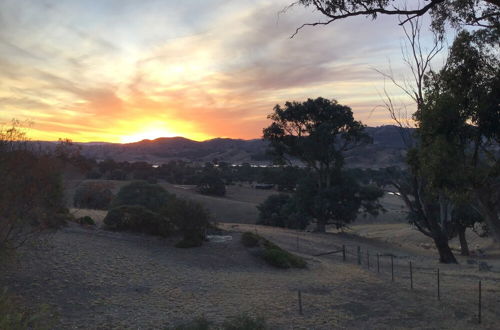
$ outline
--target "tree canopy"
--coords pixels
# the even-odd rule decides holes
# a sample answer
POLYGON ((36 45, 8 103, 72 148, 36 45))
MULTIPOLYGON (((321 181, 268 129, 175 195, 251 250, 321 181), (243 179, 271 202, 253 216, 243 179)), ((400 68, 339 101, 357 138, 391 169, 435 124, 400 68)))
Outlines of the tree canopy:
POLYGON ((315 99, 309 99, 304 102, 286 102, 284 106, 276 105, 273 113, 267 117, 273 121, 271 125, 263 130, 264 138, 270 142, 272 151, 279 161, 289 161, 293 158, 300 160, 308 167, 318 174, 318 183, 321 188, 330 186, 332 178, 332 173, 341 169, 344 163, 343 152, 371 141, 370 137, 364 132, 364 125, 359 121, 354 120, 352 110, 347 106, 341 105, 335 100, 330 100, 319 97, 315 99))
POLYGON ((500 0, 431 0, 422 2, 420 1, 377 0, 300 0, 292 5, 299 4, 307 7, 312 6, 327 18, 326 21, 322 21, 304 24, 298 28, 295 34, 304 26, 327 25, 335 21, 351 17, 360 16, 368 17, 374 19, 381 15, 390 15, 405 16, 406 18, 401 21, 401 25, 408 21, 429 13, 432 18, 432 26, 434 30, 442 34, 446 25, 449 24, 456 28, 467 26, 475 26, 499 31, 500 27, 500 0))

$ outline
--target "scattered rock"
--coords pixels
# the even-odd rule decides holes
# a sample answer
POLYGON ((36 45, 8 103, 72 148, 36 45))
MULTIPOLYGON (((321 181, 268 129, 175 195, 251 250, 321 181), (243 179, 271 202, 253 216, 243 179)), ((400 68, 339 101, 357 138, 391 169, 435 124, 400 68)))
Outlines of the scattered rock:
POLYGON ((471 265, 476 264, 477 264, 477 261, 473 259, 467 259, 467 264, 471 265))

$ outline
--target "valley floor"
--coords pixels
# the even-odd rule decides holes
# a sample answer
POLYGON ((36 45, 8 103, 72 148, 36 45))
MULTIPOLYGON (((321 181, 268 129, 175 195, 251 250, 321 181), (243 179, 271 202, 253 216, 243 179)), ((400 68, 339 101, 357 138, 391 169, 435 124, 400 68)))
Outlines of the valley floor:
POLYGON ((49 303, 60 315, 58 329, 154 329, 172 326, 202 315, 215 322, 222 322, 224 318, 242 313, 264 316, 273 329, 326 329, 343 328, 364 329, 413 328, 447 328, 451 329, 496 328, 500 322, 499 268, 495 265, 489 272, 478 271, 478 260, 461 259, 461 265, 438 265, 433 255, 399 247, 389 243, 347 234, 316 234, 251 225, 235 224, 220 224, 234 240, 223 243, 208 242, 198 249, 178 249, 173 246, 175 241, 131 234, 109 232, 99 229, 88 229, 72 224, 62 230, 45 236, 45 241, 35 246, 26 246, 19 252, 18 261, 7 269, 0 270, 2 284, 34 304, 49 303), (303 270, 279 270, 272 268, 253 256, 239 242, 240 233, 247 230, 254 231, 287 249, 306 258, 310 267, 303 270), (483 324, 477 324, 477 283, 480 278, 483 282, 483 324), (395 254, 394 282, 391 281, 390 257, 381 257, 380 273, 376 269, 376 253, 395 254), (441 270, 441 302, 436 299, 436 267, 441 270), (341 254, 315 255, 339 249, 344 245, 347 249, 346 262, 342 261, 341 254), (410 289, 408 264, 411 259, 414 267, 414 290, 410 289), (298 312, 297 291, 302 291, 303 315, 298 312), (357 245, 362 251, 361 266, 357 261, 357 245), (367 263, 368 259, 367 250, 370 255, 370 269, 367 263))

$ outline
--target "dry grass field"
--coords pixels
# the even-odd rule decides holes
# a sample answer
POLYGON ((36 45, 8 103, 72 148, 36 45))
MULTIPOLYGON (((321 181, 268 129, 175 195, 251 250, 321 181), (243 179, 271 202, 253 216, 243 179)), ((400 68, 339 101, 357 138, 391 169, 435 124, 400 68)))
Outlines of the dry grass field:
MULTIPOLYGON (((91 215, 99 225, 94 229, 73 224, 55 233, 44 234, 42 241, 35 245, 26 245, 18 254, 17 262, 0 271, 3 281, 0 286, 8 286, 32 305, 47 303, 59 314, 58 329, 161 329, 203 315, 213 322, 222 322, 226 317, 244 313, 264 316, 272 329, 422 329, 497 329, 500 322, 500 264, 499 259, 486 241, 477 240, 471 234, 471 246, 481 243, 487 256, 459 257, 460 265, 439 265, 435 252, 423 236, 404 223, 396 222, 397 216, 382 223, 367 219, 343 232, 319 234, 254 225, 257 213, 255 206, 273 192, 237 186, 228 187, 228 196, 221 198, 199 195, 190 187, 161 184, 168 190, 179 196, 198 200, 214 213, 226 235, 232 236, 232 240, 224 243, 206 242, 201 248, 179 249, 174 247, 177 238, 163 239, 149 236, 105 231, 99 227, 107 211, 70 209, 75 216, 91 215), (308 268, 301 270, 278 270, 266 264, 241 245, 239 238, 243 231, 252 231, 307 259, 308 268), (483 323, 477 324, 477 286, 480 279, 483 284, 483 323), (376 266, 376 253, 394 256, 394 282, 391 278, 390 256, 380 257, 379 272, 376 266), (339 250, 345 244, 347 251, 345 263, 340 253, 317 256, 322 253, 339 250), (440 269, 440 301, 437 300, 436 268, 440 269), (299 315, 297 295, 301 291, 303 302, 303 315, 299 315), (410 288, 409 261, 412 261, 414 289, 410 288), (478 265, 486 261, 492 268, 488 271, 481 271, 478 265), (357 246, 361 249, 361 266, 357 261, 357 246)), ((397 201, 390 196, 385 199, 388 212, 400 210, 397 201)), ((115 193, 126 182, 112 182, 115 193)))
MULTIPOLYGON (((416 289, 412 292, 401 270, 397 268, 396 282, 391 282, 386 270, 379 274, 363 265, 358 266, 349 252, 346 264, 338 255, 318 257, 312 256, 344 243, 386 251, 391 246, 356 240, 349 235, 300 233, 298 251, 296 244, 297 232, 253 225, 223 224, 234 240, 224 243, 207 243, 200 248, 184 250, 173 247, 173 240, 165 240, 139 235, 109 232, 72 225, 47 237, 47 242, 36 249, 25 248, 16 266, 3 271, 3 276, 13 288, 32 303, 49 303, 60 315, 58 329, 156 329, 181 323, 198 315, 204 315, 212 321, 221 322, 224 318, 241 313, 265 316, 272 329, 320 329, 351 328, 355 329, 440 328, 458 329, 487 328, 494 329, 499 322, 497 294, 494 283, 498 286, 498 273, 488 273, 489 280, 485 282, 483 324, 479 327, 476 320, 474 281, 464 281, 459 277, 452 277, 454 273, 466 271, 469 276, 480 276, 471 268, 443 268, 442 300, 437 302, 431 283, 424 282, 423 273, 416 273, 416 289), (265 264, 246 250, 239 242, 240 232, 254 229, 261 235, 306 258, 308 262, 308 270, 277 270, 265 264), (297 290, 301 290, 303 301, 303 316, 298 313, 297 290)), ((420 260, 421 266, 432 267, 436 266, 430 258, 420 260)))

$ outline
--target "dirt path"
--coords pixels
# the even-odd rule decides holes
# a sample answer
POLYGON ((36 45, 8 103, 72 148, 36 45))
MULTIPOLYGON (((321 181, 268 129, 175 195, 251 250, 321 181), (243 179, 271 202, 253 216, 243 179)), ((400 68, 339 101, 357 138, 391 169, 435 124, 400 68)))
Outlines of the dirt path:
MULTIPOLYGON (((380 274, 351 262, 343 263, 338 255, 311 257, 319 251, 327 251, 340 244, 359 244, 350 237, 303 233, 299 241, 299 253, 308 259, 309 268, 304 270, 275 270, 251 255, 239 242, 240 232, 248 229, 255 230, 260 234, 293 251, 296 247, 296 235, 294 231, 272 229, 267 227, 225 224, 234 240, 224 243, 207 243, 200 248, 183 250, 173 247, 174 240, 163 240, 152 237, 92 230, 72 225, 50 236, 47 244, 35 249, 26 247, 20 254, 18 266, 3 270, 2 276, 4 284, 35 304, 45 302, 53 306, 61 315, 59 329, 156 329, 175 324, 202 314, 213 321, 220 322, 226 317, 245 312, 266 317, 273 329, 396 328, 441 328, 468 329, 477 327, 474 304, 470 305, 469 298, 457 301, 445 295, 440 303, 422 287, 412 292, 401 276, 392 284, 386 273, 380 274), (300 288, 303 297, 304 315, 298 315, 297 292, 300 288)), ((484 311, 484 328, 494 328, 500 320, 492 307, 484 311)), ((363 242, 367 248, 372 243, 363 242)))

